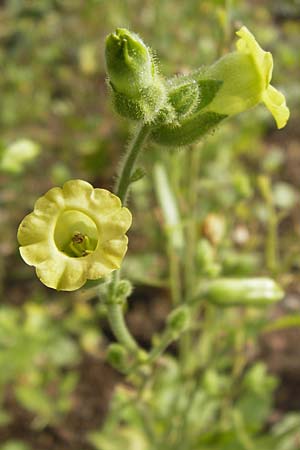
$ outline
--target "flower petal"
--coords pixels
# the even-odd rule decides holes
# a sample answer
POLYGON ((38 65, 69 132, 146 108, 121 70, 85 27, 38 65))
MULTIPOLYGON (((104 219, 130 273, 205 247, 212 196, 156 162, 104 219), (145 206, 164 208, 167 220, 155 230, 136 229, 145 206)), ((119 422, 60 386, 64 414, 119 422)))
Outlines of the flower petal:
POLYGON ((36 202, 34 206, 34 213, 37 215, 46 219, 55 219, 60 210, 64 207, 65 202, 63 197, 61 188, 56 187, 51 189, 43 196, 39 198, 36 202))
POLYGON ((36 271, 38 278, 48 287, 58 290, 71 291, 78 289, 86 282, 86 264, 81 262, 83 258, 67 258, 58 256, 56 259, 49 259, 37 266, 36 271))
POLYGON ((40 264, 45 261, 51 257, 51 248, 48 240, 38 242, 29 245, 21 246, 19 250, 21 255, 23 259, 28 265, 35 266, 40 264))
POLYGON ((287 107, 285 98, 283 94, 271 85, 270 84, 263 94, 262 99, 266 106, 272 114, 276 122, 278 129, 283 128, 286 124, 288 120, 290 113, 289 108, 287 107))
POLYGON ((93 257, 93 261, 90 265, 87 272, 87 279, 89 279, 93 280, 101 278, 109 274, 114 270, 119 269, 120 265, 117 267, 109 262, 107 259, 101 260, 97 260, 93 257))
POLYGON ((120 264, 127 250, 128 240, 127 236, 124 235, 118 239, 114 239, 104 242, 101 247, 102 253, 101 262, 107 264, 116 269, 120 267, 120 264))
POLYGON ((111 214, 112 210, 121 208, 121 203, 120 199, 109 191, 104 189, 96 188, 91 195, 90 204, 93 209, 96 213, 101 211, 101 216, 108 214, 111 214))
POLYGON ((256 67, 265 83, 265 88, 267 87, 272 77, 273 65, 273 58, 271 53, 263 50, 258 43, 252 34, 244 25, 241 29, 235 33, 240 37, 236 44, 238 51, 242 53, 251 55, 256 66, 256 67))
POLYGON ((132 221, 132 216, 130 212, 127 208, 123 207, 118 209, 109 215, 99 215, 98 222, 101 235, 100 239, 103 242, 113 239, 117 238, 123 234, 125 234, 131 225, 132 221))
POLYGON ((85 181, 81 180, 69 180, 64 184, 62 189, 65 201, 68 205, 68 208, 78 208, 87 209, 89 201, 93 191, 93 186, 89 183, 85 181))
POLYGON ((25 216, 25 217, 19 226, 18 231, 17 238, 19 243, 23 246, 32 244, 37 242, 42 241, 47 239, 49 234, 48 230, 49 226, 46 219, 39 216, 33 212, 25 216))

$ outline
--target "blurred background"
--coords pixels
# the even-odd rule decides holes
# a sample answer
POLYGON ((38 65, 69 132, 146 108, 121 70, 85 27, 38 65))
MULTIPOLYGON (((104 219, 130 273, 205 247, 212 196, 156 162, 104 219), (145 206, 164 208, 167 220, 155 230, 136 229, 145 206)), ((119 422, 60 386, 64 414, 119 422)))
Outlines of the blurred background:
MULTIPOLYGON (((262 275, 269 272, 265 243, 270 231, 270 210, 277 221, 277 273, 287 293, 283 302, 269 312, 270 324, 264 328, 251 324, 249 360, 263 359, 276 382, 272 388, 272 401, 266 415, 269 425, 275 424, 287 414, 293 414, 300 410, 300 222, 299 201, 300 179, 300 87, 300 0, 294 0, 114 0, 2 0, 0 4, 0 87, 1 95, 0 124, 0 297, 0 450, 79 450, 106 449, 88 438, 90 433, 100 429, 107 413, 115 385, 121 382, 121 376, 105 363, 105 346, 112 338, 104 316, 92 289, 73 293, 58 293, 44 287, 36 278, 33 269, 22 262, 17 249, 16 230, 24 215, 31 211, 35 200, 50 188, 72 178, 82 178, 97 186, 112 189, 117 163, 128 140, 132 126, 113 112, 106 84, 103 52, 105 36, 117 27, 126 27, 140 34, 146 43, 154 49, 160 62, 160 72, 166 76, 188 72, 204 64, 209 64, 234 47, 234 33, 243 23, 251 30, 263 48, 272 52, 274 60, 273 84, 285 94, 291 111, 290 121, 283 130, 277 132, 271 114, 262 106, 230 120, 203 143, 198 186, 199 200, 197 204, 199 225, 209 218, 224 224, 225 234, 218 262, 224 275, 262 275), (259 175, 268 180, 272 201, 257 181, 259 175)), ((136 286, 128 313, 128 323, 140 343, 147 348, 154 333, 161 329, 170 306, 168 291, 165 287, 166 259, 161 249, 165 243, 162 215, 157 205, 152 170, 154 161, 160 161, 172 172, 172 183, 183 184, 186 176, 182 150, 169 154, 167 150, 149 146, 142 160, 147 176, 134 186, 130 202, 135 221, 130 233, 130 247, 123 269, 136 286)), ((199 226, 199 237, 210 239, 208 224, 206 228, 199 226)), ((298 450, 300 443, 295 438, 284 450, 298 450)), ((261 313, 254 318, 256 324, 263 321, 261 313)), ((235 318, 229 320, 235 328, 235 318)))

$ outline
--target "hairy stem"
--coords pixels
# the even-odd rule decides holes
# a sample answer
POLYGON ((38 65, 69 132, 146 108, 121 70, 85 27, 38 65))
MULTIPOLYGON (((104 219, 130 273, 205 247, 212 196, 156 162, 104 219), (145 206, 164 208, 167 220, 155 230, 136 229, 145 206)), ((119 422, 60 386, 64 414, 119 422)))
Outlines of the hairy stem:
POLYGON ((141 123, 132 141, 129 146, 125 155, 121 169, 120 174, 115 187, 115 191, 116 195, 120 198, 123 204, 126 202, 130 184, 131 184, 131 179, 137 158, 142 150, 150 131, 150 126, 141 123))
POLYGON ((125 321, 122 309, 122 305, 118 303, 108 303, 107 306, 108 318, 110 326, 115 336, 119 343, 123 344, 129 351, 134 352, 138 351, 138 345, 133 337, 129 331, 125 322, 125 321))
MULTIPOLYGON (((119 279, 119 271, 115 271, 113 274, 110 290, 110 297, 107 308, 108 319, 112 330, 116 339, 127 348, 130 352, 135 352, 140 348, 127 327, 124 317, 122 306, 119 302, 120 299, 116 298, 116 290, 119 279)), ((147 125, 141 124, 138 129, 131 143, 128 147, 115 189, 115 192, 124 204, 126 200, 131 182, 131 178, 137 158, 141 152, 150 130, 147 125)))
MULTIPOLYGON (((197 240, 197 227, 196 214, 198 194, 197 187, 199 168, 201 149, 199 146, 192 146, 189 153, 187 153, 187 159, 189 178, 186 194, 186 200, 191 218, 186 227, 186 240, 184 260, 184 284, 185 292, 184 301, 186 302, 193 297, 194 293, 196 279, 195 268, 195 251, 197 240)), ((191 345, 191 340, 192 338, 190 330, 187 330, 182 336, 180 340, 180 358, 183 366, 185 366, 191 345)))

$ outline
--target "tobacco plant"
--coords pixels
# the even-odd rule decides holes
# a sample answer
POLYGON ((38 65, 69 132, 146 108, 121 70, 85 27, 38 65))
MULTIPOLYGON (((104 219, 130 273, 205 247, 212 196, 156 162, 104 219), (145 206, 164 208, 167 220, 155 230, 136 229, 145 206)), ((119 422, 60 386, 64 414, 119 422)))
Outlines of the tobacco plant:
MULTIPOLYGON (((284 127, 290 115, 283 94, 271 85, 273 56, 261 48, 249 30, 244 25, 237 33, 236 50, 227 54, 208 67, 202 67, 187 75, 178 75, 166 80, 162 75, 156 54, 134 33, 120 27, 107 37, 105 52, 108 87, 115 110, 122 116, 136 123, 134 135, 121 161, 113 193, 82 180, 69 180, 61 187, 53 187, 35 203, 34 210, 22 220, 18 232, 21 256, 28 265, 35 266, 38 278, 51 289, 69 291, 96 286, 99 301, 105 309, 115 340, 107 349, 107 360, 127 378, 129 385, 118 390, 113 401, 111 413, 102 432, 91 435, 91 442, 101 450, 141 449, 269 449, 282 442, 286 434, 275 437, 276 430, 268 435, 261 434, 272 405, 272 394, 276 386, 275 378, 267 374, 265 365, 258 362, 249 368, 244 350, 249 324, 256 316, 256 308, 264 308, 282 299, 284 294, 277 281, 267 275, 250 277, 226 276, 216 257, 216 248, 223 237, 223 224, 218 215, 210 215, 205 224, 206 238, 199 241, 194 218, 198 197, 195 181, 201 154, 201 140, 205 139, 232 117, 263 102, 273 116, 278 128, 284 127), (131 187, 147 175, 136 163, 148 145, 162 152, 170 152, 179 147, 189 162, 186 174, 186 220, 182 219, 178 197, 165 166, 158 160, 153 167, 153 183, 166 227, 166 250, 169 263, 168 286, 172 305, 163 330, 153 338, 152 347, 147 350, 141 347, 128 328, 125 318, 126 306, 133 289, 131 282, 122 275, 121 265, 127 249, 127 233, 132 221, 129 195, 131 187), (235 317, 237 330, 227 323, 228 317, 235 317), (225 357, 234 348, 235 358, 225 357), (240 316, 229 315, 238 308, 240 316)), ((272 250, 275 245, 271 238, 269 242, 269 272, 276 277, 276 256, 272 250)), ((236 179, 242 193, 248 190, 243 179, 236 179)), ((261 178, 260 184, 263 194, 268 190, 267 181, 261 178)))

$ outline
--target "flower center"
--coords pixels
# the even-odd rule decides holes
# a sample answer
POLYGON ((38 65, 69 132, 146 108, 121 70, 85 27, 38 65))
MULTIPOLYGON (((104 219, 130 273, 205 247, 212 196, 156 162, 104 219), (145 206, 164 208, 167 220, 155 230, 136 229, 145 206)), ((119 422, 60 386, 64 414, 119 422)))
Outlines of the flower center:
POLYGON ((87 256, 95 250, 97 246, 99 237, 96 225, 90 217, 84 213, 74 210, 67 210, 60 215, 57 221, 54 232, 54 239, 57 246, 60 251, 71 257, 82 257, 87 256))

